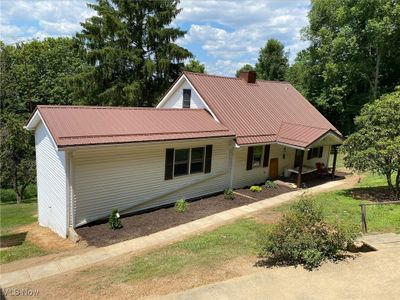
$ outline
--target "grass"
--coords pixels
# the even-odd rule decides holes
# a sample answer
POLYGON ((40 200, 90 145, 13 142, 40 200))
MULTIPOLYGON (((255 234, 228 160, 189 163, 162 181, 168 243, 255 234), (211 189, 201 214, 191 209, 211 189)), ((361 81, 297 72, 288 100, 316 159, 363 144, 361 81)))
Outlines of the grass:
POLYGON ((25 240, 26 234, 17 234, 13 233, 18 227, 29 224, 37 221, 36 212, 37 214, 37 204, 36 199, 31 199, 20 204, 12 203, 0 203, 0 236, 1 244, 4 245, 8 244, 16 246, 0 250, 0 264, 6 263, 24 258, 38 256, 46 254, 47 252, 41 248, 25 240))
MULTIPOLYGON (((333 222, 341 221, 346 225, 353 228, 360 228, 360 220, 361 216, 359 203, 369 203, 370 201, 354 199, 351 194, 351 190, 340 190, 336 191, 318 194, 312 196, 315 201, 322 206, 328 221, 333 222)), ((367 206, 367 220, 368 232, 400 232, 400 205, 379 205, 375 206, 367 206)), ((353 190, 357 190, 357 188, 374 188, 386 186, 386 182, 384 177, 374 174, 368 173, 353 190)), ((290 207, 290 203, 277 207, 275 210, 283 212, 287 211, 290 207)))
POLYGON ((135 258, 127 267, 118 270, 117 281, 128 282, 138 281, 153 277, 161 277, 180 272, 185 269, 210 268, 238 256, 255 255, 257 251, 256 244, 259 235, 267 226, 248 219, 242 219, 230 224, 219 228, 212 232, 196 236, 183 241, 135 258))

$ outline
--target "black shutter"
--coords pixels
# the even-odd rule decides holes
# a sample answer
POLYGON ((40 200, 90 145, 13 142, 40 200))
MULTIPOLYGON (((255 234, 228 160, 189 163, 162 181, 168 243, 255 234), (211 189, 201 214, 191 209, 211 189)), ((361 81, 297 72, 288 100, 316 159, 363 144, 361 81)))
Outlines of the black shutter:
POLYGON ((263 166, 264 167, 268 167, 269 159, 270 149, 270 145, 265 145, 264 153, 263 166))
POLYGON ((323 147, 320 147, 319 149, 319 153, 318 157, 321 158, 322 158, 323 154, 323 147))
POLYGON ((309 149, 307 155, 307 160, 310 160, 312 156, 312 149, 309 149))
POLYGON ((212 145, 207 145, 206 147, 205 164, 205 173, 209 173, 211 172, 212 154, 212 145))
POLYGON ((173 167, 174 153, 174 149, 172 148, 168 149, 166 149, 165 168, 165 180, 169 180, 173 178, 173 167))
POLYGON ((248 147, 247 164, 246 170, 251 170, 253 166, 253 159, 254 147, 250 146, 252 147, 248 147))

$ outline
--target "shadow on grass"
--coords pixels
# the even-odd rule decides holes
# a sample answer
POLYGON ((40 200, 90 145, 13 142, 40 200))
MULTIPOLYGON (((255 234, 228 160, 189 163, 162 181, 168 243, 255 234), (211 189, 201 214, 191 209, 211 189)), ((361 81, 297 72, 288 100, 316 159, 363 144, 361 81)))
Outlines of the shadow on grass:
POLYGON ((380 186, 376 187, 359 187, 341 191, 340 193, 345 196, 350 197, 356 200, 362 200, 374 202, 395 201, 396 199, 387 186, 380 186))
POLYGON ((9 234, 1 236, 0 237, 0 247, 3 248, 16 246, 20 245, 25 241, 27 234, 27 232, 21 232, 23 233, 9 234))

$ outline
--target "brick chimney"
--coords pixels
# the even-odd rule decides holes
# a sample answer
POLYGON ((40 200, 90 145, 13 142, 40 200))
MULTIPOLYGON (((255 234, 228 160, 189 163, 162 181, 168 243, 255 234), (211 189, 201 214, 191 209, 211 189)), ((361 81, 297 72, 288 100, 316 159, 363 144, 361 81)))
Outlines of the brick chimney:
POLYGON ((255 83, 256 81, 256 72, 254 71, 241 71, 239 77, 248 83, 255 83))

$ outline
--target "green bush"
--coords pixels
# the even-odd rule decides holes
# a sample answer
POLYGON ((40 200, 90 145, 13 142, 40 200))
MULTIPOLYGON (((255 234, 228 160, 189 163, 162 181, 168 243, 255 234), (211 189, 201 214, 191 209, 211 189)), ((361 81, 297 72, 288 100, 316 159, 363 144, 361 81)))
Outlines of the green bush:
POLYGON ((271 228, 261 240, 259 246, 260 252, 260 256, 278 264, 301 265, 310 270, 319 266, 324 260, 329 259, 335 260, 352 244, 356 235, 338 222, 333 225, 329 224, 325 221, 321 207, 317 206, 314 201, 307 198, 302 198, 290 208, 279 223, 279 224, 271 228))
POLYGON ((16 194, 14 190, 12 189, 0 189, 0 195, 1 203, 12 202, 16 202, 16 194))
POLYGON ((182 198, 177 201, 176 200, 175 207, 175 208, 178 213, 182 213, 186 211, 188 207, 188 205, 187 201, 183 198, 182 198))
POLYGON ((265 187, 268 188, 276 188, 277 186, 275 182, 270 180, 267 180, 265 183, 265 187))
POLYGON ((225 199, 229 199, 231 200, 235 199, 235 195, 233 191, 233 190, 234 189, 228 188, 224 190, 224 197, 225 199))
POLYGON ((29 185, 28 185, 24 192, 24 199, 29 199, 36 198, 37 196, 37 189, 36 184, 31 184, 29 185))
POLYGON ((123 227, 118 211, 118 209, 113 209, 109 217, 109 221, 108 222, 111 229, 116 230, 114 229, 119 229, 123 227))
POLYGON ((250 191, 254 192, 258 192, 258 193, 262 191, 262 187, 258 186, 254 185, 256 186, 251 186, 250 189, 250 191))

